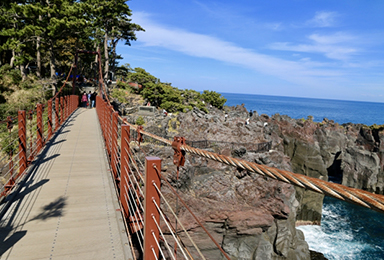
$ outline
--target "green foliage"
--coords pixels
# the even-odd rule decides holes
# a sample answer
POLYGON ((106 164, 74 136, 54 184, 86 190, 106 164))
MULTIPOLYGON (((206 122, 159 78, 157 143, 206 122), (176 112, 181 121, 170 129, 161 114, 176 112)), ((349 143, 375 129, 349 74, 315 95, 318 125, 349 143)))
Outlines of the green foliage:
MULTIPOLYGON (((0 64, 15 62, 11 66, 19 65, 23 78, 27 73, 26 67, 34 66, 34 72, 37 65, 42 64, 38 75, 53 77, 56 71, 66 73, 74 60, 74 55, 77 49, 96 50, 96 47, 101 47, 101 53, 111 53, 111 62, 106 54, 105 61, 115 65, 115 60, 120 57, 116 52, 117 43, 122 39, 128 46, 136 37, 135 32, 144 30, 139 25, 132 23, 130 17, 132 13, 125 0, 77 0, 56 0, 52 1, 6 1, 0 5, 0 22, 2 26, 0 33, 0 64)), ((88 57, 81 57, 85 64, 91 64, 92 59, 88 61, 88 57)), ((81 72, 92 72, 93 68, 89 66, 81 72)))
POLYGON ((132 89, 131 88, 129 84, 125 82, 119 81, 118 81, 116 85, 117 87, 118 88, 128 90, 132 89))
POLYGON ((134 82, 137 83, 142 86, 142 89, 139 89, 135 91, 140 92, 143 89, 149 88, 154 86, 152 85, 161 82, 155 77, 141 68, 135 68, 133 73, 130 74, 128 79, 130 82, 134 82))
POLYGON ((186 111, 187 109, 191 110, 196 107, 207 113, 209 112, 205 105, 210 104, 220 109, 221 109, 226 101, 226 99, 216 92, 206 90, 201 94, 194 90, 181 90, 173 86, 169 83, 164 83, 143 69, 141 68, 135 68, 131 74, 128 75, 131 82, 135 82, 141 85, 142 89, 140 90, 132 89, 137 93, 141 94, 143 98, 151 103, 151 105, 167 110, 169 112, 186 111))
POLYGON ((111 97, 116 99, 121 103, 126 103, 127 101, 127 99, 126 98, 129 93, 129 91, 124 89, 114 88, 113 90, 112 88, 110 95, 111 97))
MULTIPOLYGON (((6 80, 5 76, 6 77, 12 82, 5 82, 2 84, 17 84, 21 82, 22 78, 20 71, 12 68, 9 64, 6 64, 0 67, 0 80, 2 80, 2 81, 6 80)), ((0 85, 0 89, 2 87, 4 87, 0 85)))
POLYGON ((144 119, 142 118, 144 117, 139 116, 136 120, 136 125, 144 125, 145 123, 144 119))
POLYGON ((204 101, 210 104, 215 107, 219 108, 219 109, 223 108, 224 105, 227 100, 218 93, 214 91, 212 91, 204 90, 204 91, 201 96, 204 101))
POLYGON ((1 67, 0 68, 0 87, 1 91, 0 96, 0 120, 4 120, 8 116, 16 117, 18 109, 30 109, 35 107, 36 103, 40 102, 45 104, 46 98, 50 96, 48 93, 43 91, 42 85, 38 84, 34 76, 28 76, 25 81, 21 81, 20 71, 12 69, 6 65, 1 67))
POLYGON ((116 68, 115 73, 115 74, 117 78, 125 80, 133 70, 132 69, 130 66, 131 65, 127 63, 123 65, 116 68))
POLYGON ((373 126, 372 124, 369 128, 372 130, 376 130, 381 131, 384 129, 384 124, 382 125, 373 124, 373 126))

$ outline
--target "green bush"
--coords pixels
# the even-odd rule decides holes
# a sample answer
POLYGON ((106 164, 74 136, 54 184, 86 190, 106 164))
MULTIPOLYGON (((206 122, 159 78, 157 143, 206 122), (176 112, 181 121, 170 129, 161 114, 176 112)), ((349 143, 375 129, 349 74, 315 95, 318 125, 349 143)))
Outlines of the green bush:
POLYGON ((126 97, 129 93, 129 91, 124 89, 115 88, 111 90, 111 97, 116 99, 121 103, 126 103, 127 101, 126 97))
POLYGON ((211 105, 220 109, 223 108, 224 105, 227 100, 218 93, 214 91, 212 91, 204 90, 201 96, 206 103, 211 104, 211 105))
POLYGON ((130 86, 128 83, 120 81, 118 81, 116 85, 117 87, 118 88, 128 90, 130 90, 131 87, 130 86))
POLYGON ((144 125, 145 123, 144 119, 142 118, 144 117, 139 116, 136 120, 136 125, 144 125))

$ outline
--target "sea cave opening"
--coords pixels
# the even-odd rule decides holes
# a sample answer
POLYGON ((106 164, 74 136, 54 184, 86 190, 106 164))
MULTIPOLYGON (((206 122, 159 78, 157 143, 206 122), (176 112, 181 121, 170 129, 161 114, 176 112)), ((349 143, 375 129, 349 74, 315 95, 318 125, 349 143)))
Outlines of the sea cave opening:
POLYGON ((340 154, 341 156, 341 151, 340 151, 336 153, 334 157, 334 160, 331 166, 327 168, 328 174, 328 181, 335 183, 341 184, 342 183, 343 175, 343 171, 341 168, 341 161, 340 154))

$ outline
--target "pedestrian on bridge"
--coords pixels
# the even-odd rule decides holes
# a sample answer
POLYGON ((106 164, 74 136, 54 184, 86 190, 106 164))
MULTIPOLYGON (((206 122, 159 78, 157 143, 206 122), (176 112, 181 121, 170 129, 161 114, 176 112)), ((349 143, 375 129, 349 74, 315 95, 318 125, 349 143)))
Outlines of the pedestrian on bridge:
POLYGON ((82 97, 81 100, 81 107, 87 107, 88 98, 86 93, 84 92, 82 97))
POLYGON ((87 104, 87 108, 90 108, 91 106, 91 96, 92 94, 90 90, 89 93, 87 95, 88 100, 87 104))
POLYGON ((97 94, 95 91, 91 94, 90 100, 91 102, 91 108, 94 108, 95 106, 95 102, 97 94))

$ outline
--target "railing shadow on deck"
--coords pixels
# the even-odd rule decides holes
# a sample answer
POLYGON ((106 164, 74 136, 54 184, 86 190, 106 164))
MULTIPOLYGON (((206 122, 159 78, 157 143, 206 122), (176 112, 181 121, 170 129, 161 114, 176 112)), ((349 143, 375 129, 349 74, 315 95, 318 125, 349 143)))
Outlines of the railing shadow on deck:
MULTIPOLYGON (((41 165, 51 161, 60 156, 59 153, 54 154, 47 157, 48 152, 53 148, 56 153, 67 139, 57 140, 60 138, 65 138, 65 136, 69 131, 64 129, 72 123, 81 112, 81 111, 75 109, 70 113, 68 112, 66 120, 57 120, 62 122, 58 128, 46 142, 42 150, 33 159, 20 180, 0 204, 0 223, 2 224, 0 230, 0 241, 1 245, 0 250, 0 257, 17 243, 26 235, 27 231, 25 230, 14 231, 22 228, 25 223, 21 223, 16 227, 12 225, 13 221, 18 215, 18 210, 26 196, 36 189, 40 188, 50 180, 46 178, 50 167, 48 165, 47 169, 41 169, 41 165), (8 210, 13 203, 15 203, 13 210, 7 217, 7 219, 2 219, 8 210)), ((35 216, 27 222, 37 220, 45 220, 49 218, 62 216, 67 203, 65 197, 60 197, 45 206, 41 209, 41 213, 35 216)))
MULTIPOLYGON (((10 206, 15 200, 19 200, 19 204, 25 196, 32 191, 40 187, 49 181, 48 179, 44 178, 37 183, 30 187, 28 186, 35 182, 34 178, 40 169, 40 166, 60 156, 60 153, 53 154, 47 157, 48 151, 51 149, 59 150, 62 144, 66 141, 65 136, 71 130, 65 130, 65 128, 71 124, 83 111, 77 109, 78 101, 77 104, 74 96, 74 102, 68 107, 66 111, 64 106, 63 110, 59 110, 63 113, 56 115, 56 131, 53 132, 54 127, 52 122, 51 128, 52 134, 45 137, 44 145, 38 154, 33 157, 24 173, 19 173, 20 177, 13 187, 1 202, 0 207, 0 220, 3 218, 10 206)), ((29 157, 26 150, 26 156, 29 157)), ((47 174, 46 172, 41 175, 47 174)))

